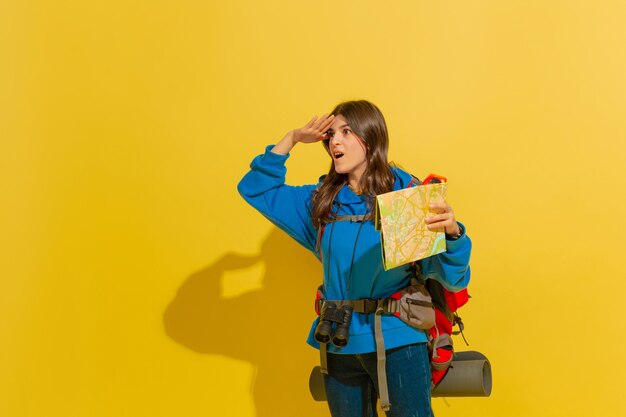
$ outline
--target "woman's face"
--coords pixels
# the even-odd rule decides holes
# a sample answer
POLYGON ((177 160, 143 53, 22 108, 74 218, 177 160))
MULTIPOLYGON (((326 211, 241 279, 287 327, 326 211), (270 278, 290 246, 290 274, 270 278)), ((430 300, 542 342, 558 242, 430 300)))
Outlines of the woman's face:
POLYGON ((366 151, 366 144, 353 132, 344 116, 340 115, 336 115, 331 126, 328 131, 329 147, 329 152, 333 160, 335 171, 340 174, 348 174, 349 179, 359 181, 367 166, 366 151))

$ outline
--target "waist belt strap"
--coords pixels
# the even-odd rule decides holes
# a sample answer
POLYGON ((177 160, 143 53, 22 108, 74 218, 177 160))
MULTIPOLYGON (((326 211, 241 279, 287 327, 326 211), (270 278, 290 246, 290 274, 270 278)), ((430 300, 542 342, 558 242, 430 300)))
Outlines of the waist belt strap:
POLYGON ((345 305, 350 305, 353 309, 354 313, 370 314, 375 313, 379 307, 379 303, 382 302, 383 313, 390 314, 398 313, 400 310, 400 305, 397 299, 385 298, 383 299, 368 299, 346 300, 326 300, 320 299, 316 300, 317 306, 315 311, 321 311, 322 305, 325 302, 332 302, 336 304, 338 309, 345 305))

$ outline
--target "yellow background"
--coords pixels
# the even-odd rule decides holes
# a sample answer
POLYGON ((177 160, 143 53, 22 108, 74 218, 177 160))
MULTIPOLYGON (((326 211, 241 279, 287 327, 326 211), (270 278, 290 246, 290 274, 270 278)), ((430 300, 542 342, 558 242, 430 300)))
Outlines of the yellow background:
MULTIPOLYGON (((437 416, 624 416, 624 331, 625 258, 626 4, 621 1, 395 1, 326 1, 316 2, 238 1, 4 0, 0 2, 0 335, 0 416, 327 416, 325 403, 314 403, 307 393, 307 376, 318 355, 303 342, 312 316, 312 300, 321 272, 316 260, 247 206, 235 191, 252 158, 285 133, 346 99, 365 98, 377 103, 386 115, 391 137, 391 158, 419 177, 434 172, 449 177, 449 200, 473 239, 471 302, 463 311, 470 347, 488 355, 493 365, 494 388, 491 398, 434 399, 437 416)), ((289 161, 289 183, 310 183, 327 170, 329 160, 320 146, 298 146, 289 161)))

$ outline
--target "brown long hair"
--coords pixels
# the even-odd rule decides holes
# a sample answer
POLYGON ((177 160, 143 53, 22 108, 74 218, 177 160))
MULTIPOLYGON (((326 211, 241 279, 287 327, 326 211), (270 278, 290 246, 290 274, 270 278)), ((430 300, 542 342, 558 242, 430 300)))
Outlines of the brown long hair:
MULTIPOLYGON (((366 145, 366 157, 367 165, 359 183, 359 188, 363 194, 367 196, 369 208, 371 210, 374 196, 393 190, 394 178, 387 161, 388 147, 389 140, 386 124, 381 111, 373 104, 364 100, 342 102, 337 105, 331 114, 336 116, 341 115, 345 117, 351 129, 366 145)), ((333 202, 339 191, 348 181, 348 174, 339 174, 335 171, 334 162, 331 162, 330 168, 322 183, 314 192, 312 200, 312 219, 314 226, 318 228, 329 222, 329 216, 333 215, 332 211, 333 202)), ((329 152, 329 145, 326 139, 324 145, 329 152)))

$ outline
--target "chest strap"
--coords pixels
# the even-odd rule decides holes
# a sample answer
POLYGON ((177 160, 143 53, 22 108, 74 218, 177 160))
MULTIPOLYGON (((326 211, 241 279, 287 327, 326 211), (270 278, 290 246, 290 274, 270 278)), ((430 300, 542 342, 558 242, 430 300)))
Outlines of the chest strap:
POLYGON ((360 215, 350 215, 336 216, 330 219, 329 218, 329 222, 344 221, 356 222, 360 222, 368 220, 372 218, 371 212, 366 214, 360 215))

